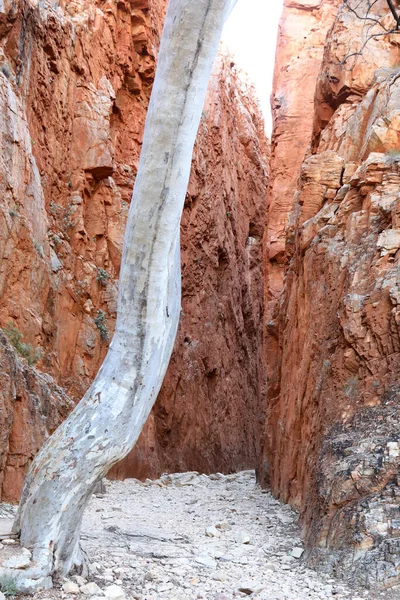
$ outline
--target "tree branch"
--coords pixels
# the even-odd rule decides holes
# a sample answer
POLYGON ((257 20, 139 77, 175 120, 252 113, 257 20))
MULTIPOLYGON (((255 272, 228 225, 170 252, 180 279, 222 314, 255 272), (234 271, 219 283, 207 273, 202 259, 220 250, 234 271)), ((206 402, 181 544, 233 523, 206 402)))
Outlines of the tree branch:
POLYGON ((396 29, 398 29, 400 24, 400 16, 399 16, 393 3, 393 0, 387 0, 387 3, 391 11, 396 23, 396 29))
POLYGON ((391 34, 400 34, 400 14, 398 14, 393 0, 386 0, 394 19, 395 19, 396 25, 390 29, 387 29, 381 21, 380 16, 374 17, 370 16, 373 7, 377 4, 378 0, 367 0, 367 9, 364 15, 359 13, 358 9, 365 11, 365 0, 360 0, 355 6, 350 4, 351 0, 344 0, 343 4, 350 13, 354 14, 357 19, 365 22, 365 27, 366 37, 359 50, 345 56, 338 64, 344 66, 350 58, 356 58, 362 55, 366 47, 371 40, 391 34), (382 30, 378 33, 371 33, 374 27, 378 27, 382 30), (364 10, 361 8, 364 3, 364 10))

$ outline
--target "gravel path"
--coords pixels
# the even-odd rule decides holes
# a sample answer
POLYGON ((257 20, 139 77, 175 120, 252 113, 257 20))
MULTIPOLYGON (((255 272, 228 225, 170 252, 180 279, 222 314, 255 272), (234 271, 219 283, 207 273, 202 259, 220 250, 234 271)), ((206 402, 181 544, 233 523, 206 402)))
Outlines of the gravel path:
POLYGON ((34 594, 37 600, 73 600, 110 598, 114 600, 227 600, 250 597, 256 600, 376 599, 385 600, 400 598, 400 591, 382 592, 354 591, 337 581, 305 568, 300 557, 302 550, 296 513, 256 486, 253 472, 244 472, 234 475, 215 475, 207 476, 190 473, 164 476, 159 480, 143 484, 135 480, 107 483, 107 493, 93 497, 84 519, 82 539, 90 560, 91 572, 89 585, 79 577, 73 578, 61 588, 34 594))

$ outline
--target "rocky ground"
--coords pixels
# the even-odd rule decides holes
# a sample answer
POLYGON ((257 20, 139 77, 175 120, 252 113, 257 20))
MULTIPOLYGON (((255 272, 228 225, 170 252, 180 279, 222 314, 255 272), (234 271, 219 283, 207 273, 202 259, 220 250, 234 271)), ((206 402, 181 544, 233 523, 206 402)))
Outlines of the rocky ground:
MULTIPOLYGON (((351 589, 340 582, 307 569, 302 562, 302 544, 300 539, 296 513, 273 498, 270 494, 256 486, 253 471, 232 475, 199 475, 195 473, 167 475, 156 481, 143 483, 134 480, 106 483, 106 493, 94 496, 85 517, 83 527, 83 543, 90 559, 91 573, 88 581, 76 576, 60 584, 59 588, 34 594, 35 600, 107 600, 228 600, 247 596, 257 600, 321 600, 328 598, 355 600, 373 599, 394 600, 399 598, 400 589, 388 592, 351 589)), ((14 508, 0 505, 0 520, 10 518, 14 508)))

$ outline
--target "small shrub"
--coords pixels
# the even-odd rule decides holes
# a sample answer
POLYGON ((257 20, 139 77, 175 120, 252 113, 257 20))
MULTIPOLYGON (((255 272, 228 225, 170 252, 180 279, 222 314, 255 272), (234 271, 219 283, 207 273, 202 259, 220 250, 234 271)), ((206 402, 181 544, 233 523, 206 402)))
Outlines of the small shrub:
POLYGON ((385 404, 389 404, 394 403, 398 404, 400 399, 400 387, 396 385, 391 385, 390 387, 386 389, 383 395, 382 399, 385 404))
POLYGON ((85 280, 80 280, 78 281, 77 282, 77 292, 78 296, 82 296, 86 294, 87 292, 87 281, 85 280))
POLYGON ((0 589, 2 593, 6 596, 10 597, 11 596, 15 596, 18 592, 18 588, 15 580, 10 576, 4 576, 0 581, 0 589))
POLYGON ((7 79, 10 79, 12 75, 11 69, 7 63, 4 63, 0 65, 0 70, 7 79))
POLYGON ((75 208, 73 206, 69 205, 68 207, 64 209, 64 215, 62 219, 62 226, 64 230, 64 232, 66 232, 74 227, 74 223, 71 216, 75 212, 75 208))
POLYGON ((109 278, 110 277, 108 273, 102 268, 98 268, 97 271, 97 281, 101 283, 102 285, 106 285, 109 278))
POLYGON ((26 359, 29 365, 32 366, 36 364, 42 357, 43 354, 41 348, 36 348, 30 344, 23 343, 23 336, 16 326, 10 321, 7 326, 3 328, 3 331, 10 343, 14 348, 19 355, 26 359))
POLYGON ((355 398, 358 394, 359 390, 358 388, 359 384, 359 380, 356 376, 352 376, 348 378, 343 386, 343 390, 345 395, 349 398, 355 398))
POLYGON ((51 202, 49 207, 49 211, 52 216, 59 217, 61 214, 63 210, 63 207, 60 205, 54 202, 51 202))
POLYGON ((98 310, 96 316, 94 320, 96 326, 99 331, 101 340, 106 341, 110 340, 109 339, 109 333, 107 325, 106 316, 103 310, 98 310))
POLYGON ((45 255, 43 247, 40 243, 35 240, 34 241, 34 247, 38 254, 39 254, 43 259, 45 255))
POLYGON ((52 237, 53 244, 57 246, 61 244, 61 239, 57 234, 53 234, 52 237))

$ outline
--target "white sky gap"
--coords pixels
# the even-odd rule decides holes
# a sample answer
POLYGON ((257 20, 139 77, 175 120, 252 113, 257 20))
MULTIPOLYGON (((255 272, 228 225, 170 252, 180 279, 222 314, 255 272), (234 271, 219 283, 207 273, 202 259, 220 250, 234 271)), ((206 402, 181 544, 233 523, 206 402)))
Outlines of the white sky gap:
POLYGON ((239 0, 226 25, 223 34, 223 40, 235 58, 237 66, 248 74, 249 79, 255 86, 265 120, 267 133, 270 134, 272 126, 270 110, 270 96, 272 88, 276 42, 279 21, 283 6, 283 0, 239 0))

